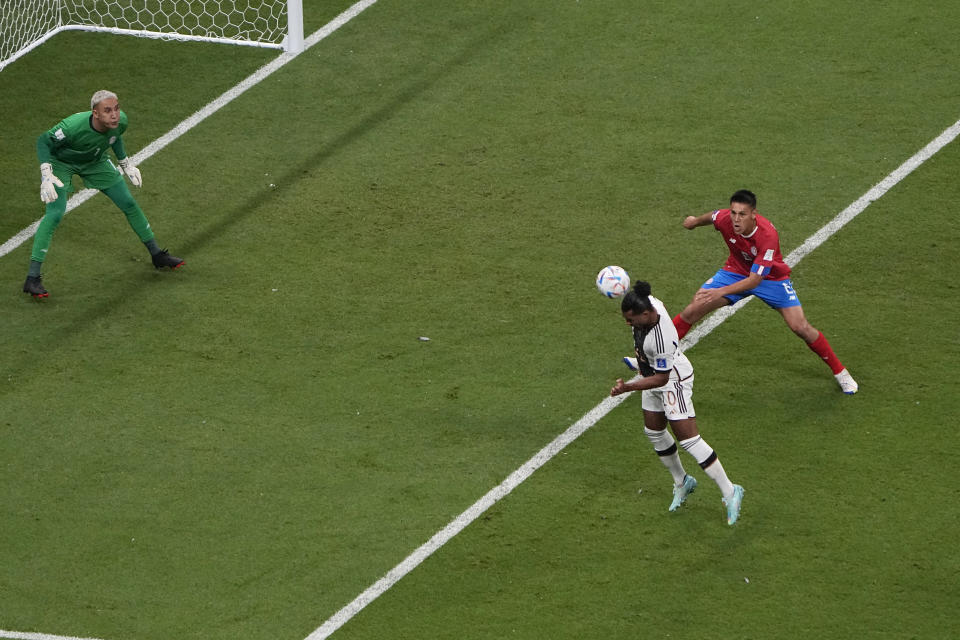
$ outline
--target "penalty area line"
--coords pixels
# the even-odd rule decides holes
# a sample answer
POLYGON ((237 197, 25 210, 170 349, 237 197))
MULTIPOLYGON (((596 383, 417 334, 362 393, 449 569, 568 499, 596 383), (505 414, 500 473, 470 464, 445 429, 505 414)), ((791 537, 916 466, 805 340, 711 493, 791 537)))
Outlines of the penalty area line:
MULTIPOLYGON (((575 423, 447 525, 387 573, 313 631, 305 640, 324 640, 384 593, 500 500, 505 497, 540 468, 589 429, 633 393, 629 392, 616 397, 607 397, 575 423)), ((841 212, 788 255, 785 261, 792 267, 818 247, 923 163, 960 135, 960 119, 841 212)), ((688 350, 744 306, 750 298, 746 298, 733 305, 721 309, 712 314, 690 332, 681 344, 688 350)))
POLYGON ((629 394, 614 397, 608 397, 506 478, 502 483, 491 490, 437 533, 379 580, 367 589, 308 636, 305 640, 321 640, 328 637, 353 617, 465 528, 493 505, 511 492, 541 467, 613 409, 624 401, 629 394))
MULTIPOLYGON (((833 235, 917 168, 960 135, 960 120, 958 120, 896 169, 852 203, 785 257, 785 261, 789 266, 793 267, 833 235)), ((705 319, 686 336, 680 345, 685 349, 689 349, 753 298, 747 297, 732 305, 720 309, 705 319)))
MULTIPOLYGON (((304 51, 296 54, 282 53, 264 66, 181 122, 168 132, 152 142, 131 157, 133 164, 139 165, 247 91, 255 86, 294 59, 336 31, 379 0, 360 0, 304 40, 304 51)), ((37 220, 0 245, 0 258, 8 254, 35 235, 40 222, 37 220)), ((94 189, 84 189, 68 199, 65 215, 82 205, 99 192, 94 189)))
POLYGON ((31 632, 20 632, 0 630, 0 638, 16 640, 101 640, 96 638, 83 638, 71 636, 65 636, 31 632))
MULTIPOLYGON (((164 135, 149 144, 131 157, 132 163, 139 165, 247 91, 255 86, 291 61, 300 54, 283 53, 180 123, 164 135)), ((365 10, 374 4, 379 0, 360 0, 341 13, 325 25, 305 39, 303 53, 329 36, 365 10)), ((35 235, 41 220, 37 220, 0 245, 0 257, 7 255, 35 235)), ((100 640, 95 638, 83 638, 36 633, 0 630, 0 638, 15 640, 100 640)), ((84 203, 98 193, 96 189, 84 189, 68 199, 65 215, 84 203)))

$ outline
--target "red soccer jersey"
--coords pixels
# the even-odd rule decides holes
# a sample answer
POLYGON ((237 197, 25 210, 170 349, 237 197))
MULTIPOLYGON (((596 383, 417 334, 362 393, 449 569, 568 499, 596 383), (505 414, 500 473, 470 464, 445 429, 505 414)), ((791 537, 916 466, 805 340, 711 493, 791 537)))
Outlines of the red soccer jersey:
POLYGON ((730 209, 724 209, 713 212, 713 225, 723 236, 730 253, 722 269, 747 276, 751 271, 759 274, 763 279, 776 281, 789 279, 791 268, 785 263, 781 254, 778 232, 771 222, 760 214, 756 214, 756 229, 747 237, 737 234, 734 230, 730 217, 730 209))

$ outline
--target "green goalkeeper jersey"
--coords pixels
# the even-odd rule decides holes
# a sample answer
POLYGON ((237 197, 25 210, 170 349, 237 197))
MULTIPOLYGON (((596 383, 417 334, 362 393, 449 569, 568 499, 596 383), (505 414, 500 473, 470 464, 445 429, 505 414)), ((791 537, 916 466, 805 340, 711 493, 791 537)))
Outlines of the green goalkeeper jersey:
POLYGON ((40 164, 55 160, 76 167, 92 164, 99 161, 108 147, 112 148, 118 160, 126 158, 121 136, 127 128, 128 120, 126 114, 121 110, 117 128, 101 133, 95 130, 92 125, 92 110, 74 114, 64 119, 51 129, 40 135, 37 144, 37 153, 40 164))

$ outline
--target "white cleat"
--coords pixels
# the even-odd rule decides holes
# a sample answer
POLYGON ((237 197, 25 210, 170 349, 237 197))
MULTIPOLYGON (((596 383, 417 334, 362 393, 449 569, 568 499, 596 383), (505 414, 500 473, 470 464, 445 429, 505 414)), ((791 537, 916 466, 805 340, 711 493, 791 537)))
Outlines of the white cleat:
POLYGON ((859 387, 857 383, 845 367, 841 372, 835 375, 836 380, 840 386, 843 393, 850 395, 857 393, 859 387))

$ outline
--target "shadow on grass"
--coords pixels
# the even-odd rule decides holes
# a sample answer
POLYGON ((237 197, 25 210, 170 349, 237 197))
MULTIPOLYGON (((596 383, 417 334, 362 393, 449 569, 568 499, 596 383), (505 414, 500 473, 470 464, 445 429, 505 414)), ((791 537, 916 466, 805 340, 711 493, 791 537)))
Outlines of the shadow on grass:
MULTIPOLYGON (((399 91, 391 98, 347 130, 334 138, 314 154, 277 177, 277 183, 294 184, 299 176, 320 166, 339 151, 389 119, 395 113, 441 80, 469 62, 480 52, 490 47, 494 41, 504 36, 507 31, 501 24, 469 42, 459 54, 431 73, 426 74, 399 91)), ((210 241, 221 236, 239 222, 277 197, 278 193, 271 189, 264 189, 256 196, 246 201, 243 205, 220 217, 219 221, 196 234, 183 246, 184 255, 194 253, 206 246, 210 241)))

